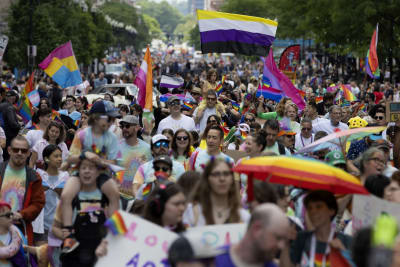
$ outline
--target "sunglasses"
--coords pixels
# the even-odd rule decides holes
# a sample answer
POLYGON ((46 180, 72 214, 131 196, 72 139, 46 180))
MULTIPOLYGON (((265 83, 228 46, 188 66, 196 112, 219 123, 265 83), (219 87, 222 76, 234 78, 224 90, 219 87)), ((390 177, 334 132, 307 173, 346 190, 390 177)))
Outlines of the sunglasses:
POLYGON ((12 148, 10 149, 14 152, 12 153, 17 153, 22 152, 20 153, 25 154, 30 150, 26 148, 12 148))
POLYGON ((245 118, 244 121, 252 122, 256 121, 253 119, 245 118))
POLYGON ((123 129, 125 128, 128 129, 133 125, 125 124, 120 124, 120 128, 123 129))
POLYGON ((189 139, 189 137, 187 136, 177 136, 176 139, 180 141, 185 141, 189 139))
POLYGON ((216 98, 212 98, 208 97, 207 100, 212 101, 216 101, 216 98))
POLYGON ((169 102, 169 106, 175 106, 180 105, 180 102, 178 101, 174 101, 170 103, 169 102))
POLYGON ((303 126, 302 130, 307 131, 311 131, 313 129, 304 127, 303 126))
POLYGON ((166 167, 155 166, 153 167, 156 172, 163 170, 161 171, 165 172, 170 171, 170 168, 166 167))
POLYGON ((382 120, 385 118, 382 116, 375 116, 374 119, 377 120, 382 120))
POLYGON ((4 214, 1 214, 0 217, 5 217, 10 219, 13 215, 13 213, 12 212, 8 212, 4 214))
POLYGON ((161 146, 165 148, 169 148, 169 142, 163 141, 159 142, 158 142, 154 144, 155 149, 156 148, 160 148, 161 146))

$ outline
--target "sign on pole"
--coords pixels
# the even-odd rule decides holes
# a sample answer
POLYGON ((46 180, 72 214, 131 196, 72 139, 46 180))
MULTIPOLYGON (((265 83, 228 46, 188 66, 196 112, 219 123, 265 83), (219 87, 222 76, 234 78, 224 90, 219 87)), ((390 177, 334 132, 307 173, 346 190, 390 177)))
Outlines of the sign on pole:
POLYGON ((0 63, 2 60, 2 58, 4 54, 4 52, 7 46, 8 42, 8 37, 5 35, 0 35, 0 63))

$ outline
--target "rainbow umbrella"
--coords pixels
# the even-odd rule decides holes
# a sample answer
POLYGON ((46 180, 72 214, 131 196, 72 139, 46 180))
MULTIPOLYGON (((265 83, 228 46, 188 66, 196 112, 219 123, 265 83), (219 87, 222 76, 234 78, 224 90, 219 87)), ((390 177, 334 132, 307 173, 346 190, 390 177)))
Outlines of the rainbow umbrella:
POLYGON ((246 160, 244 160, 232 169, 236 172, 247 174, 248 178, 248 200, 252 202, 253 196, 253 179, 257 179, 279 184, 291 185, 302 188, 327 190, 335 194, 369 194, 356 177, 338 168, 329 165, 323 162, 311 159, 300 157, 274 156, 265 156, 263 157, 257 157, 246 160))
POLYGON ((334 132, 304 147, 296 153, 301 154, 316 151, 327 147, 326 143, 330 143, 338 145, 355 140, 377 133, 384 131, 388 127, 384 126, 377 127, 369 127, 357 128, 346 130, 334 132))

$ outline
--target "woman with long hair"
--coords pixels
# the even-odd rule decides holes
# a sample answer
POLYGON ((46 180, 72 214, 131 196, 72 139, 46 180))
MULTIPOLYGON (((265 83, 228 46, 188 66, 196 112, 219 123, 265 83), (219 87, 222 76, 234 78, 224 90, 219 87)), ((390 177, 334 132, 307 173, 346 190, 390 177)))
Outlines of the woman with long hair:
POLYGON ((149 221, 174 232, 179 233, 185 231, 184 225, 182 221, 183 216, 186 206, 186 198, 181 187, 177 184, 171 182, 166 184, 160 184, 155 187, 150 195, 147 200, 143 212, 143 218, 149 221))
POLYGON ((87 110, 88 110, 88 101, 86 97, 84 96, 81 96, 77 97, 75 105, 77 111, 80 112, 87 110))
POLYGON ((183 219, 185 223, 192 227, 217 224, 246 222, 249 218, 249 213, 240 207, 240 199, 238 185, 235 181, 232 169, 232 165, 226 161, 221 159, 212 158, 208 164, 205 167, 201 178, 194 189, 191 201, 186 210, 183 219))
POLYGON ((59 147, 62 153, 62 159, 63 161, 67 159, 69 152, 67 146, 64 141, 65 137, 65 130, 62 124, 55 121, 51 121, 44 133, 42 138, 33 146, 32 150, 32 154, 28 165, 32 168, 36 165, 36 168, 43 168, 44 162, 42 155, 43 150, 50 144, 55 145, 59 147))
POLYGON ((175 133, 172 139, 171 150, 172 157, 176 160, 184 165, 186 170, 186 167, 189 159, 191 155, 191 148, 192 140, 191 135, 187 130, 183 129, 178 129, 175 133))

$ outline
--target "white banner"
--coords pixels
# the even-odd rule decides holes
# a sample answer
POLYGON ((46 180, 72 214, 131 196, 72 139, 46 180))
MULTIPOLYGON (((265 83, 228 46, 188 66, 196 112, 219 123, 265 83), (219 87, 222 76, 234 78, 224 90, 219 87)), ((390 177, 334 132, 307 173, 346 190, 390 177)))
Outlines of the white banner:
POLYGON ((398 203, 391 202, 372 196, 358 195, 354 195, 353 200, 353 209, 352 207, 353 214, 352 223, 353 233, 362 228, 370 226, 374 224, 377 217, 383 213, 386 213, 390 215, 395 217, 400 224, 400 204, 398 203))
POLYGON ((0 35, 0 63, 2 60, 2 58, 4 54, 4 52, 7 46, 8 42, 8 36, 4 35, 0 35))
POLYGON ((240 223, 234 224, 211 225, 207 226, 190 228, 186 231, 185 236, 196 236, 200 240, 206 245, 215 248, 232 244, 237 243, 241 240, 244 235, 246 231, 246 224, 240 223))
POLYGON ((118 235, 114 236, 109 232, 106 238, 108 242, 108 252, 106 256, 100 258, 95 267, 129 267, 144 266, 148 267, 163 266, 167 266, 167 254, 169 245, 178 237, 178 235, 155 224, 149 222, 137 216, 121 211, 119 211, 125 223, 128 232, 124 235, 118 235))

